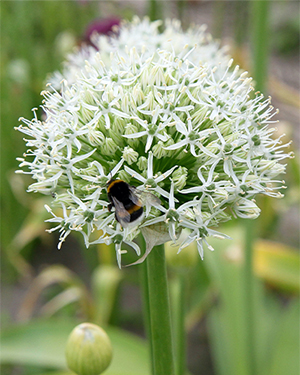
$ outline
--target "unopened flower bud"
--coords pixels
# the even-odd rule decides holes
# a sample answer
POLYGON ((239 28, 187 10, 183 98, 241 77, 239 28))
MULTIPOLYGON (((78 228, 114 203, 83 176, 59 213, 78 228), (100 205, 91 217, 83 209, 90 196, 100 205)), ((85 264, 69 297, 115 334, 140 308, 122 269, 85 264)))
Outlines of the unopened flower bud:
POLYGON ((146 170, 147 168, 147 160, 144 156, 140 156, 142 157, 139 157, 137 164, 138 168, 141 170, 146 170))
POLYGON ((104 143, 102 148, 101 150, 104 155, 110 155, 114 153, 118 147, 116 143, 114 142, 112 138, 106 138, 106 142, 104 143))
POLYGON ((124 119, 117 117, 114 120, 114 121, 112 125, 112 130, 113 130, 118 133, 120 134, 124 134, 125 124, 124 119))
POLYGON ((126 146, 123 151, 123 153, 122 155, 124 159, 129 165, 137 161, 139 154, 130 147, 128 146, 126 146))
POLYGON ((166 156, 167 152, 164 148, 164 146, 163 142, 159 141, 156 145, 153 146, 153 154, 157 159, 161 159, 161 158, 166 156))
POLYGON ((188 171, 187 168, 183 167, 179 167, 173 172, 172 177, 172 178, 174 182, 174 186, 177 190, 181 190, 185 187, 187 178, 188 171))
POLYGON ((105 371, 111 362, 112 356, 112 348, 110 340, 105 331, 97 325, 89 323, 82 323, 74 328, 69 337, 66 347, 66 358, 68 367, 78 375, 99 375, 105 371))
POLYGON ((238 216, 242 218, 256 219, 259 215, 260 214, 260 210, 258 206, 251 200, 249 200, 245 198, 240 198, 235 202, 234 207, 233 207, 236 214, 238 216))
POLYGON ((98 146, 103 144, 105 138, 102 132, 94 129, 91 127, 90 127, 88 135, 88 138, 92 146, 98 146))
POLYGON ((111 129, 110 133, 111 137, 115 144, 120 145, 118 146, 123 145, 124 141, 124 139, 120 133, 115 131, 111 129))
POLYGON ((130 177, 131 179, 130 175, 123 170, 121 170, 118 174, 119 179, 126 181, 128 183, 130 183, 130 177))
MULTIPOLYGON (((138 132, 138 128, 134 125, 132 123, 128 123, 130 124, 127 124, 125 129, 124 136, 133 134, 138 132)), ((127 141, 130 146, 134 148, 137 148, 139 141, 136 139, 132 139, 128 138, 127 141)))

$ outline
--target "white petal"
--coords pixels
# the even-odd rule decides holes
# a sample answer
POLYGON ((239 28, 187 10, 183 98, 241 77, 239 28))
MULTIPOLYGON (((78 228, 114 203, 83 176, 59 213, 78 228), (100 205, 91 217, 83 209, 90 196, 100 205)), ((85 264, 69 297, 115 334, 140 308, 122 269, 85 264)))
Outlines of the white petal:
POLYGON ((173 150, 178 149, 188 144, 188 139, 183 139, 185 140, 181 140, 181 141, 169 146, 163 148, 166 150, 173 150))
POLYGON ((113 168, 110 174, 112 177, 116 174, 123 164, 124 163, 124 159, 121 159, 119 163, 113 168))
POLYGON ((148 132, 147 131, 144 131, 136 133, 126 135, 122 135, 123 137, 132 139, 137 138, 139 138, 143 136, 148 134, 148 132))
POLYGON ((129 174, 130 174, 130 176, 135 178, 140 181, 144 183, 146 182, 146 179, 138 173, 132 169, 127 166, 124 166, 125 171, 129 174))
POLYGON ((157 183, 162 181, 168 177, 174 170, 176 167, 177 169, 177 165, 173 167, 167 171, 163 173, 161 174, 163 175, 161 175, 155 179, 156 184, 157 183))

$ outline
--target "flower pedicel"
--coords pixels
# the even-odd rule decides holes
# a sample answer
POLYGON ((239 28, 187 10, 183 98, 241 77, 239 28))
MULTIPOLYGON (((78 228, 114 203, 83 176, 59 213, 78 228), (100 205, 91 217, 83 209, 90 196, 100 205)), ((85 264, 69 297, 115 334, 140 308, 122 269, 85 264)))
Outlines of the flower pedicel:
POLYGON ((273 139, 274 128, 269 127, 276 112, 262 94, 254 92, 250 77, 237 66, 233 67, 233 62, 202 28, 192 28, 184 32, 177 21, 167 22, 162 33, 157 32, 160 22, 134 19, 133 23, 123 23, 115 36, 99 36, 92 41, 98 49, 89 46, 73 53, 65 64, 63 72, 53 75, 47 91, 42 91, 45 120, 38 120, 35 109, 33 120, 24 119, 18 130, 25 134, 28 149, 24 158, 19 158, 22 173, 30 174, 35 181, 28 190, 54 196, 52 208, 45 206, 52 216, 48 221, 56 225, 48 231, 60 230, 59 248, 71 231, 77 231, 83 235, 86 246, 99 243, 115 244, 118 263, 121 267, 122 244, 130 245, 140 256, 140 248, 134 240, 142 230, 148 244, 147 254, 153 246, 168 240, 177 241, 181 230, 187 227, 189 234, 180 245, 179 250, 196 240, 199 255, 203 258, 203 246, 209 236, 229 238, 212 228, 234 216, 254 219, 261 213, 254 199, 257 193, 279 198, 283 182, 275 178, 286 170, 282 160, 292 156, 283 151, 289 144, 282 144, 281 138, 273 139), (161 203, 156 206, 145 204, 143 220, 136 225, 124 227, 116 220, 115 212, 110 212, 106 184, 112 179, 120 179, 142 191, 156 195, 161 203))

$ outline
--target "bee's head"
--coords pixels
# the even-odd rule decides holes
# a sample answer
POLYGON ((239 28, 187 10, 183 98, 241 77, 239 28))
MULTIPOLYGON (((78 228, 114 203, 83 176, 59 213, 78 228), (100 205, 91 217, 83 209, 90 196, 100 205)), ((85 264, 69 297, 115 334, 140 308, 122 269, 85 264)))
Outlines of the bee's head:
POLYGON ((113 181, 115 181, 115 178, 114 180, 112 176, 111 169, 109 172, 110 178, 106 183, 106 187, 110 187, 109 186, 113 181))
POLYGON ((112 184, 111 183, 115 181, 115 179, 111 179, 106 183, 106 187, 108 187, 112 184))

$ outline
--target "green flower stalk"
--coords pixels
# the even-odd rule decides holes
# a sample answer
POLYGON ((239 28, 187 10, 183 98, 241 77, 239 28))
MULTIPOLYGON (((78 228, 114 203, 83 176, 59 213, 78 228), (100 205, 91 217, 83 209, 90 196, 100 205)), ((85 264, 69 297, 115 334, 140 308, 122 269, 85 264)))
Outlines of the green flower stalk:
POLYGON ((28 190, 53 196, 53 207, 46 207, 52 217, 48 221, 56 225, 48 231, 60 231, 59 249, 71 231, 81 232, 87 247, 98 243, 115 244, 118 263, 121 267, 121 257, 124 252, 123 244, 130 245, 140 256, 140 247, 133 241, 141 231, 155 233, 154 245, 171 240, 177 243, 181 229, 187 229, 190 233, 179 245, 179 251, 195 241, 199 254, 203 259, 204 245, 213 250, 206 240, 211 236, 229 238, 213 228, 233 217, 256 218, 261 212, 254 199, 259 193, 280 199, 283 181, 276 177, 285 171, 283 160, 292 156, 283 150, 290 144, 282 144, 281 138, 274 139, 275 129, 270 126, 276 113, 270 103, 270 99, 254 91, 250 76, 233 62, 203 28, 193 28, 183 32, 178 21, 166 21, 162 34, 157 29, 163 22, 134 19, 133 23, 123 23, 116 36, 95 36, 93 42, 96 47, 85 47, 69 56, 62 72, 52 75, 47 91, 42 91, 44 118, 39 121, 35 109, 33 120, 21 119, 23 123, 17 129, 26 135, 28 149, 24 158, 19 158, 22 173, 30 174, 35 181, 28 190), (140 191, 148 191, 160 198, 161 204, 156 206, 146 205, 143 220, 125 228, 117 221, 114 212, 109 212, 106 185, 111 178, 124 180, 140 191))

